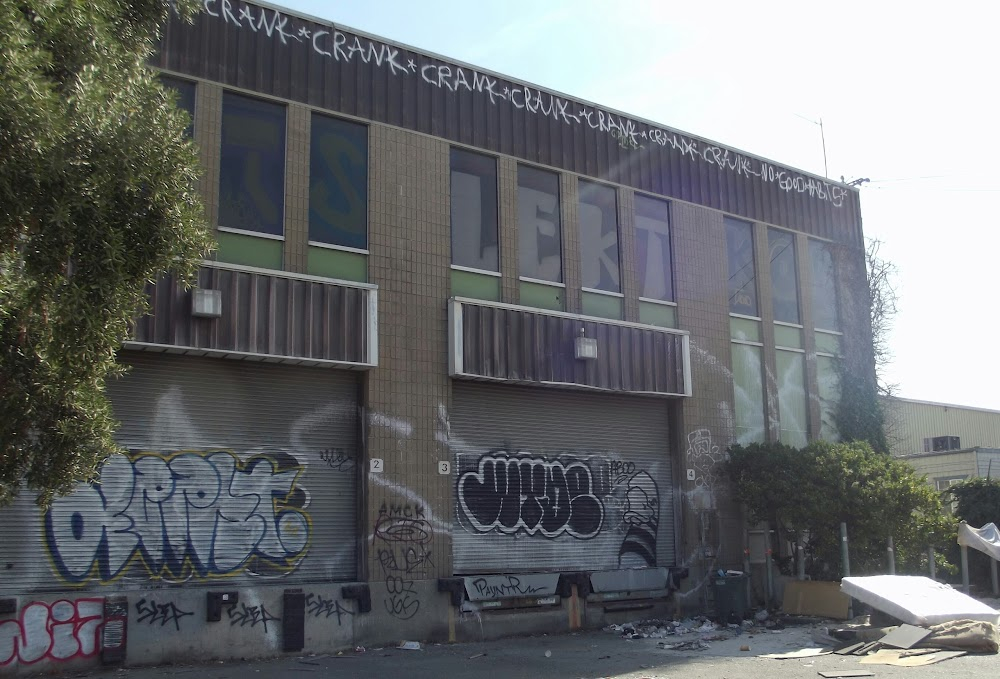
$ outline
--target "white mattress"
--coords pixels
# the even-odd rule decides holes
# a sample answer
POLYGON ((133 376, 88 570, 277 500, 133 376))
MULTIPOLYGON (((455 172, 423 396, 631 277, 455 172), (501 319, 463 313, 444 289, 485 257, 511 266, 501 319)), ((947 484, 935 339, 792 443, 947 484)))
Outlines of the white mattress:
POLYGON ((925 577, 880 575, 865 577, 844 577, 841 584, 841 590, 852 597, 909 624, 927 626, 954 620, 980 620, 996 625, 1000 624, 1000 612, 948 586, 925 577))

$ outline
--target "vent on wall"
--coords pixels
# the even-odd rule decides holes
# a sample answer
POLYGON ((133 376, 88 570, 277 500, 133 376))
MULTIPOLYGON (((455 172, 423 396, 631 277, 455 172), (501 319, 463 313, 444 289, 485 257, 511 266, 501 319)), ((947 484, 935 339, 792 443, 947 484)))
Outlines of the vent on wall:
POLYGON ((939 437, 923 438, 924 448, 924 452, 942 452, 961 449, 960 441, 960 437, 956 436, 937 436, 939 437))

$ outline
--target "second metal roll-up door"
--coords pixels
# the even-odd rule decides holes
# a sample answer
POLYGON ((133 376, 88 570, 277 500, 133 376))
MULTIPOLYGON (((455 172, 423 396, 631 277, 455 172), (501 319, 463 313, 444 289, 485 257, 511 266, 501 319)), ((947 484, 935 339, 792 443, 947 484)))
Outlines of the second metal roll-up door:
POLYGON ((474 383, 454 383, 450 436, 455 478, 454 565, 455 573, 592 570, 675 565, 675 545, 673 487, 668 424, 669 400, 474 383))
POLYGON ((17 530, 40 538, 33 564, 14 570, 8 584, 27 589, 46 589, 70 584, 85 589, 148 587, 153 583, 220 586, 355 579, 357 567, 357 467, 358 445, 357 374, 345 371, 176 355, 124 352, 121 360, 133 367, 125 377, 109 382, 108 391, 116 418, 122 423, 116 438, 130 453, 114 456, 103 466, 99 485, 82 485, 42 514, 24 498, 24 523, 0 530, 5 539, 17 540, 17 530))

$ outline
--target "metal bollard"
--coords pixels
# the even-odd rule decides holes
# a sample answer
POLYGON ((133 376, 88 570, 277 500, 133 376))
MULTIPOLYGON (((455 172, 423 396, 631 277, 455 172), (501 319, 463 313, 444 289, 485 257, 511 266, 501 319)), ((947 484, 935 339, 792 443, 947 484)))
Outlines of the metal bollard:
POLYGON ((934 546, 932 545, 928 547, 928 559, 930 574, 930 579, 936 579, 936 558, 934 546))
POLYGON ((968 565, 968 550, 966 545, 961 545, 961 562, 962 580, 963 590, 966 595, 970 595, 970 587, 968 565))
POLYGON ((890 534, 888 537, 887 551, 888 561, 889 575, 895 575, 895 564, 894 545, 893 538, 890 534))

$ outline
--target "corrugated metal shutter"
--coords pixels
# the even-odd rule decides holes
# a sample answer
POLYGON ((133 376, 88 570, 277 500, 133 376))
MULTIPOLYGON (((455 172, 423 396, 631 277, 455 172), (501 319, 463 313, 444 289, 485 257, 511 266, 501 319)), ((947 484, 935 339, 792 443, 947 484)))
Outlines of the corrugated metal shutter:
POLYGON ((450 438, 456 477, 454 536, 454 568, 456 573, 610 569, 675 564, 673 488, 667 419, 670 405, 667 400, 459 382, 454 383, 450 438))
POLYGON ((2 579, 2 590, 56 589, 71 584, 88 589, 144 587, 152 582, 218 585, 220 578, 235 585, 279 579, 283 582, 350 580, 356 575, 358 456, 357 374, 351 372, 218 359, 126 352, 121 357, 133 368, 125 378, 109 383, 108 392, 121 426, 116 438, 131 454, 113 457, 102 469, 100 488, 85 486, 57 501, 44 516, 25 496, 7 513, 20 514, 21 522, 0 521, 0 541, 26 540, 28 544, 2 579))

